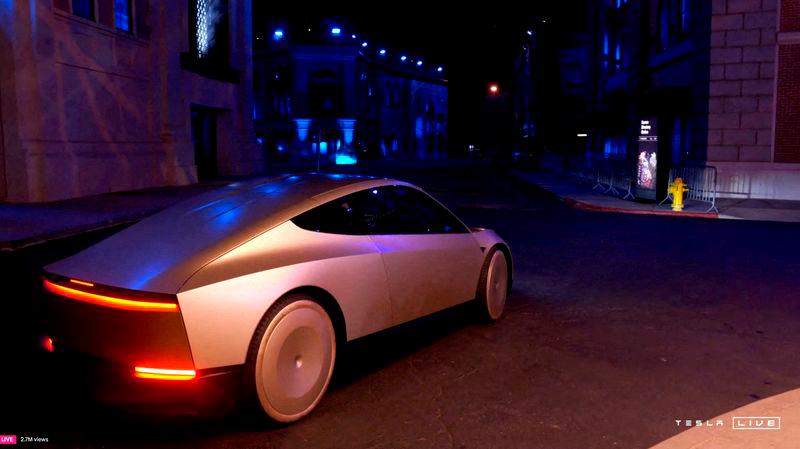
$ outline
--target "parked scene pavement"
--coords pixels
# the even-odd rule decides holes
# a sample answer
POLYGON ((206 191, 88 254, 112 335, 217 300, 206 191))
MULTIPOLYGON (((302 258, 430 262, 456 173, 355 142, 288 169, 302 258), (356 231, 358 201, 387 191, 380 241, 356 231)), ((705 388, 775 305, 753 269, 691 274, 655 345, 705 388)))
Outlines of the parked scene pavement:
POLYGON ((683 447, 764 447, 777 438, 790 448, 800 424, 800 366, 796 363, 800 340, 800 300, 797 288, 800 275, 798 224, 747 220, 718 220, 589 212, 568 207, 554 195, 485 166, 464 165, 456 168, 396 169, 384 173, 421 185, 448 205, 469 225, 493 228, 511 244, 515 265, 514 289, 503 318, 494 325, 478 324, 465 306, 347 345, 339 362, 333 386, 313 415, 291 426, 269 426, 232 414, 177 414, 164 410, 130 411, 96 404, 60 381, 69 373, 47 372, 34 354, 37 314, 38 267, 77 252, 120 228, 110 228, 1 253, 4 293, 3 342, 11 346, 2 373, 0 433, 48 438, 47 447, 86 447, 441 448, 647 448, 660 443, 659 449, 683 447), (728 417, 723 428, 688 427, 675 420, 709 420, 749 404, 783 417, 781 431, 733 431, 728 417))
POLYGON ((793 222, 800 222, 800 201, 755 199, 751 198, 716 198, 715 204, 716 210, 711 210, 711 204, 707 202, 687 199, 684 209, 678 213, 671 210, 671 199, 658 198, 658 203, 637 201, 633 199, 623 199, 627 192, 624 190, 610 191, 609 186, 592 180, 580 180, 575 177, 539 171, 514 171, 513 176, 520 181, 537 186, 556 195, 572 206, 580 209, 607 212, 653 215, 668 215, 710 218, 757 220, 793 222))

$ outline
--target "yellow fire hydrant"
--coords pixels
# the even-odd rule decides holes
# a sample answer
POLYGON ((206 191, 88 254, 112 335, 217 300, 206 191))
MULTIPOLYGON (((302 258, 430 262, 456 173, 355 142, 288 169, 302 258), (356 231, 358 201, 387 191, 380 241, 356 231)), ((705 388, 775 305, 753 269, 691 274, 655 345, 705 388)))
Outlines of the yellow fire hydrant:
POLYGON ((669 187, 669 192, 672 196, 672 211, 682 211, 684 206, 684 193, 689 190, 687 186, 682 179, 683 178, 677 177, 669 187))

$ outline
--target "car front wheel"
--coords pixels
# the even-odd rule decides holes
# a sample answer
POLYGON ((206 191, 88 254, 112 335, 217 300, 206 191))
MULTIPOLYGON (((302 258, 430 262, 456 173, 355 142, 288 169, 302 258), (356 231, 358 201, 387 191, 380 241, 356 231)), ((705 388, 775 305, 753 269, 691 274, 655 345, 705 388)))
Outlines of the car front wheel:
POLYGON ((490 321, 494 321, 500 318, 503 312, 508 294, 509 280, 509 266, 506 254, 495 246, 489 252, 485 260, 481 273, 478 285, 477 300, 481 313, 482 317, 490 321))
POLYGON ((307 415, 316 407, 326 390, 332 375, 336 354, 336 335, 331 319, 322 306, 311 297, 299 294, 286 296, 276 303, 262 320, 255 333, 248 355, 245 380, 266 415, 274 421, 287 423, 295 421, 307 415))

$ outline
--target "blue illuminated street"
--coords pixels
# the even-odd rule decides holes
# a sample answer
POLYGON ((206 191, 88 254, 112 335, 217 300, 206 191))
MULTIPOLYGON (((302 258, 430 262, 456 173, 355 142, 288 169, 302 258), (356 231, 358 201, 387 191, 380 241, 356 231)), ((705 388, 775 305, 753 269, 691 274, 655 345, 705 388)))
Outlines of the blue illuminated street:
MULTIPOLYGON (((48 436, 48 447, 94 446, 157 447, 369 448, 516 447, 647 448, 686 429, 676 425, 675 419, 708 419, 749 403, 800 387, 800 367, 795 363, 800 341, 800 306, 796 281, 800 275, 798 224, 640 216, 575 211, 537 190, 508 181, 505 175, 484 167, 443 170, 397 170, 388 174, 420 184, 453 208, 469 225, 491 227, 504 235, 514 251, 515 279, 506 315, 494 325, 476 323, 465 306, 348 345, 338 365, 332 388, 312 416, 288 427, 271 427, 237 415, 207 416, 176 411, 148 410, 137 413, 101 407, 59 382, 64 373, 42 372, 29 352, 17 355, 13 370, 3 372, 14 389, 4 392, 3 416, 0 422, 20 435, 48 436)), ((4 253, 6 288, 36 281, 36 267, 84 247, 111 231, 4 253)), ((28 331, 34 306, 17 296, 6 319, 15 328, 28 331)), ((22 332, 13 341, 25 341, 32 336, 22 332)))

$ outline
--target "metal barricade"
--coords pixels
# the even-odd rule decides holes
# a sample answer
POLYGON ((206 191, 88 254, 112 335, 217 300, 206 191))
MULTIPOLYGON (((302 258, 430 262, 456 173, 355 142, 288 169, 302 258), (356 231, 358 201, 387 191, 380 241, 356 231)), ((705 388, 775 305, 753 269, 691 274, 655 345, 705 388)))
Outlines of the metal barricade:
MULTIPOLYGON (((716 168, 712 166, 702 166, 700 167, 678 167, 670 170, 669 179, 670 185, 677 178, 682 178, 687 185, 689 189, 686 193, 685 198, 709 203, 710 205, 706 212, 714 211, 719 212, 715 203, 717 195, 717 175, 716 168)), ((667 196, 658 204, 659 206, 668 200, 672 200, 671 194, 667 194, 667 196)))
POLYGON ((628 175, 621 174, 614 172, 608 173, 610 172, 597 171, 594 178, 595 182, 591 190, 595 190, 599 189, 603 194, 611 194, 619 196, 626 200, 635 198, 633 191, 633 178, 628 175))

